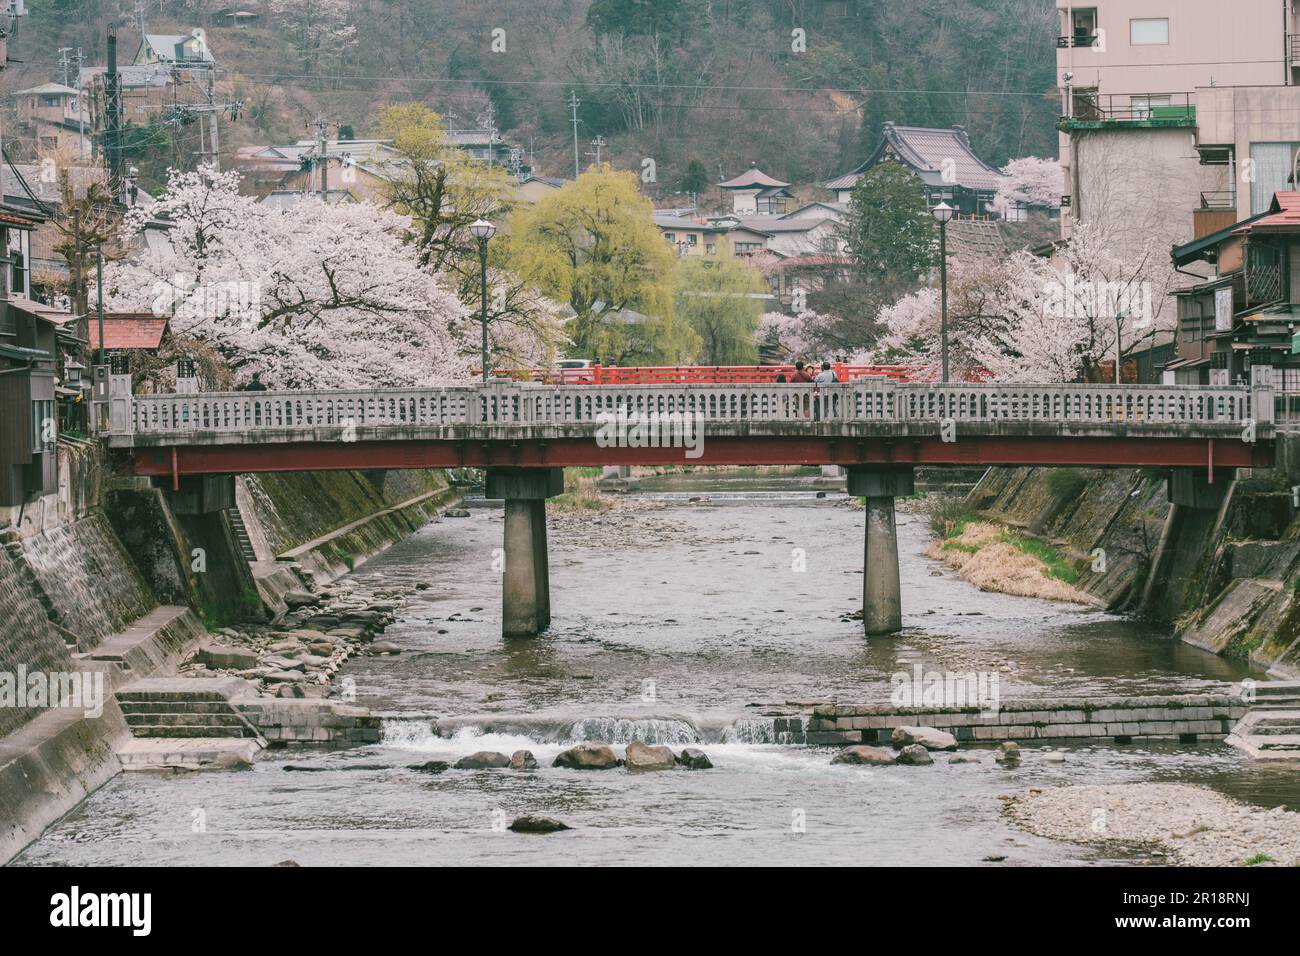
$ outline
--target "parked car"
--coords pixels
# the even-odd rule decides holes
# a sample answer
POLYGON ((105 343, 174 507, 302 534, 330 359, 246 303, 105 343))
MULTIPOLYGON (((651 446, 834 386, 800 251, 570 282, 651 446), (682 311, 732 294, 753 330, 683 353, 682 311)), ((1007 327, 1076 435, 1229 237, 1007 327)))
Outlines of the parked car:
POLYGON ((566 358, 555 361, 553 368, 555 382, 562 384, 595 384, 597 380, 597 373, 594 361, 586 359, 566 358))

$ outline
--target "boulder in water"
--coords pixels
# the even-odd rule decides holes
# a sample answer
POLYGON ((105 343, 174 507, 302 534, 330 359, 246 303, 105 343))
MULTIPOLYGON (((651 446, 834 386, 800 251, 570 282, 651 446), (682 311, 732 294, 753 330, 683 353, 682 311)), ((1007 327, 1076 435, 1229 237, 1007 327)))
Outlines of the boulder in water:
POLYGON ((1008 767, 1014 767, 1019 765, 1020 761, 1020 749, 1018 744, 1013 741, 1005 741, 1000 745, 998 753, 995 759, 998 763, 1008 767))
POLYGON ((544 834, 573 829, 566 824, 553 818, 537 815, 526 815, 515 819, 507 829, 517 833, 544 834))
POLYGON ((456 769, 492 769, 510 767, 511 759, 500 752, 480 751, 462 758, 454 765, 456 769))
POLYGON ((676 758, 672 751, 666 746, 652 746, 639 741, 634 741, 628 744, 625 754, 625 764, 628 770, 635 771, 646 771, 674 769, 676 765, 676 758))
POLYGON ((690 770, 711 769, 713 765, 705 753, 697 748, 684 748, 677 758, 677 763, 690 770))
POLYGON ((574 769, 609 769, 618 766, 619 762, 612 749, 607 744, 587 741, 576 745, 560 753, 553 762, 553 766, 574 769))
POLYGON ((933 763, 933 759, 926 747, 920 744, 910 744, 901 748, 897 758, 897 763, 905 765, 912 765, 916 766, 929 765, 933 763))
POLYGON ((950 733, 933 728, 917 726, 901 726, 894 728, 891 737, 891 744, 896 750, 912 745, 920 745, 929 750, 954 750, 958 747, 956 738, 950 733))
POLYGON ((441 773, 449 769, 449 764, 444 761, 429 761, 425 763, 414 765, 407 765, 407 769, 419 772, 434 774, 441 773))
POLYGON ((511 755, 510 762, 510 768, 516 770, 530 770, 537 769, 539 765, 533 753, 528 750, 518 750, 511 755))
POLYGON ((876 765, 892 765, 898 761, 898 757, 890 750, 880 747, 858 745, 846 747, 832 759, 831 764, 876 765))

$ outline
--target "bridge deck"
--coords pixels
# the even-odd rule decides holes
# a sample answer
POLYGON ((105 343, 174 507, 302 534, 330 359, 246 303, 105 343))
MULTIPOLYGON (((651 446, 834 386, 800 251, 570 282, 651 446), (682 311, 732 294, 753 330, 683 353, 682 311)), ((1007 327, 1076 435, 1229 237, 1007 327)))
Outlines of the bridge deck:
POLYGON ((1267 388, 1222 387, 963 384, 940 386, 869 379, 828 386, 752 383, 713 385, 563 386, 517 383, 358 392, 252 392, 132 396, 118 391, 111 396, 110 445, 130 451, 136 473, 172 475, 252 471, 507 465, 702 464, 1032 464, 1207 467, 1264 466, 1272 463, 1272 394, 1267 388))

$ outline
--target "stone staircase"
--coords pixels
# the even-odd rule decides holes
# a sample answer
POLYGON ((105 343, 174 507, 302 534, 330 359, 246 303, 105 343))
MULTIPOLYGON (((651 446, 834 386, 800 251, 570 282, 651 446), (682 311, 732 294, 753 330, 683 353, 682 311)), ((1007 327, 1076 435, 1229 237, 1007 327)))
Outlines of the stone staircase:
POLYGON ((1248 712, 1233 728, 1226 741, 1259 760, 1289 760, 1300 761, 1300 681, 1268 681, 1254 684, 1254 699, 1248 712))
POLYGON ((256 554, 238 506, 225 509, 233 533, 240 550, 247 561, 251 563, 257 560, 256 554))
POLYGON ((246 765, 266 744, 264 737, 239 711, 231 700, 251 695, 248 683, 238 678, 152 678, 135 682, 117 691, 115 695, 133 737, 117 752, 125 769, 197 769, 246 765))

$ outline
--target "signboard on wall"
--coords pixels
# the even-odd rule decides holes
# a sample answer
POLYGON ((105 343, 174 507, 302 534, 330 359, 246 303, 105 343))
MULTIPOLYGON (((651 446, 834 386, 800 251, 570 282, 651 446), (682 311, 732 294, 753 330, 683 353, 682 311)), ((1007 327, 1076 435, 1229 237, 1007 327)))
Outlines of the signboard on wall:
POLYGON ((1230 331, 1232 327, 1233 299, 1233 292, 1231 284, 1215 289, 1215 331, 1230 331))

